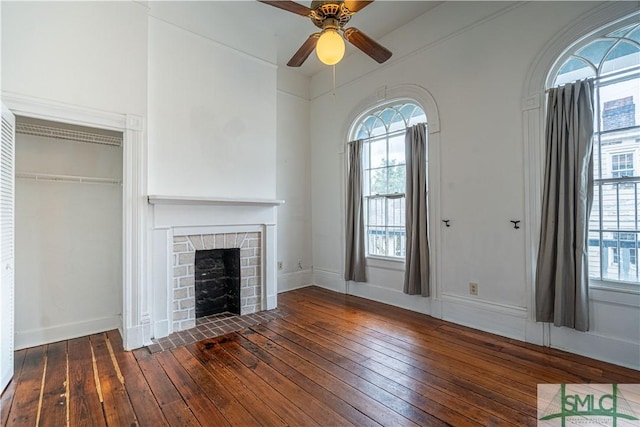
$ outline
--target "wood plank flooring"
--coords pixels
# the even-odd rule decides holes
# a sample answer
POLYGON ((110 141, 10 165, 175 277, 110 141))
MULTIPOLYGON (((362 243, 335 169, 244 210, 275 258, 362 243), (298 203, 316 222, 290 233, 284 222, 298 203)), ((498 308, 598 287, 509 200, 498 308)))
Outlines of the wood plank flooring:
POLYGON ((311 287, 279 294, 279 308, 288 315, 235 333, 152 354, 146 348, 125 353, 118 331, 114 331, 18 351, 15 358, 15 377, 1 397, 0 420, 3 426, 311 426, 451 426, 536 425, 536 389, 538 383, 640 383, 640 372, 633 370, 488 334, 382 304, 311 287))

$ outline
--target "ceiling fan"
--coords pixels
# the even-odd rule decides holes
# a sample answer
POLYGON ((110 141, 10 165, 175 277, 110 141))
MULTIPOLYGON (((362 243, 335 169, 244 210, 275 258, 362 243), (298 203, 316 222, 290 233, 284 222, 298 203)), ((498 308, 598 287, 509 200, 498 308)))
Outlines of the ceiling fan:
POLYGON ((314 24, 323 31, 311 34, 289 61, 287 65, 293 67, 300 67, 311 53, 315 49, 320 60, 327 65, 333 65, 339 62, 344 54, 344 44, 343 37, 352 44, 379 63, 384 63, 392 56, 392 52, 376 42, 355 27, 344 28, 354 14, 371 3, 374 0, 365 1, 343 0, 315 0, 311 2, 311 6, 307 7, 291 0, 258 0, 258 1, 302 16, 309 17, 314 24), (339 31, 344 35, 340 36, 339 31))

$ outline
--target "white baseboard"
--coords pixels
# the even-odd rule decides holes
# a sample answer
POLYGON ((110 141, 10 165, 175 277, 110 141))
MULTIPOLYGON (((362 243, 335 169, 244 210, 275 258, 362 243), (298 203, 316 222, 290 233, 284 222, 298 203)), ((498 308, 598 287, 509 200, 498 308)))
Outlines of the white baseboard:
POLYGON ((452 295, 443 294, 442 299, 442 319, 448 321, 495 334, 524 341, 526 336, 527 310, 523 307, 512 306, 494 303, 452 295))
POLYGON ((374 285, 367 283, 350 282, 348 288, 348 294, 376 301, 439 318, 441 314, 439 301, 417 295, 408 295, 399 290, 395 290, 374 285))
POLYGON ((313 270, 313 284, 320 287, 337 292, 345 294, 347 290, 345 281, 341 274, 337 272, 315 268, 313 270))
POLYGON ((548 345, 548 332, 546 335, 545 332, 549 329, 545 327, 545 323, 535 322, 531 320, 527 320, 525 327, 525 340, 526 342, 542 346, 548 345))
POLYGON ((309 286, 313 283, 313 272, 310 268, 305 270, 303 270, 290 273, 284 273, 277 276, 277 293, 285 292, 309 286))
POLYGON ((568 328, 557 327, 551 326, 550 346, 558 349, 615 364, 638 370, 640 370, 640 344, 623 340, 619 338, 609 337, 588 332, 581 332, 568 328))
POLYGON ((122 325, 122 319, 120 315, 94 319, 85 321, 25 331, 16 331, 15 336, 15 349, 17 350, 60 341, 89 335, 115 329, 121 329, 122 325))

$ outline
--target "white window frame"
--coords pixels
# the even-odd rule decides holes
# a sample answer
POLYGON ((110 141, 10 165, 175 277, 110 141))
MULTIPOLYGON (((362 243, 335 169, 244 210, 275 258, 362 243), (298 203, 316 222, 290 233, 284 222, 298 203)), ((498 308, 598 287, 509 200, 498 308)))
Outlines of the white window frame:
MULTIPOLYGON (((555 68, 547 77, 547 87, 564 84, 566 77, 559 82, 555 81, 566 61, 576 61, 582 50, 589 46, 600 46, 604 43, 609 43, 608 48, 599 52, 596 63, 587 59, 579 61, 586 66, 581 70, 589 70, 588 76, 595 77, 594 105, 594 127, 594 206, 590 220, 589 238, 591 250, 598 262, 590 265, 590 285, 595 286, 602 286, 640 290, 640 274, 635 266, 635 273, 627 271, 630 266, 621 269, 621 264, 613 262, 609 256, 612 243, 611 235, 618 235, 627 231, 640 234, 640 226, 638 220, 638 206, 636 202, 631 216, 636 218, 635 228, 629 229, 628 220, 623 220, 630 212, 620 208, 623 206, 620 194, 635 190, 634 197, 639 198, 636 186, 640 185, 640 176, 634 174, 634 160, 636 148, 632 146, 620 151, 612 151, 610 145, 606 144, 615 132, 634 133, 640 131, 640 123, 626 128, 603 129, 604 121, 600 97, 608 86, 622 84, 640 77, 640 65, 629 68, 614 68, 613 72, 603 71, 602 67, 608 54, 622 43, 629 43, 640 49, 639 43, 618 33, 615 39, 609 34, 631 26, 637 26, 637 22, 611 23, 566 49, 557 59, 555 68), (625 165, 630 155, 631 163, 631 175, 621 173, 630 170, 628 168, 613 170, 616 160, 621 160, 619 156, 625 156, 625 165), (616 200, 611 207, 611 195, 605 197, 604 190, 610 191, 615 188, 616 200), (598 243, 594 250, 592 244, 594 240, 598 243), (612 230, 611 221, 617 221, 612 230), (615 212, 613 220, 611 212, 615 212)), ((620 239, 613 239, 617 252, 621 249, 620 239)), ((584 78, 585 72, 573 72, 575 78, 584 78)), ((634 250, 639 247, 636 237, 634 250)), ((640 99, 636 99, 636 104, 640 104, 640 99)))
MULTIPOLYGON (((354 123, 352 129, 352 139, 358 139, 359 130, 370 117, 374 116, 379 118, 384 124, 387 131, 383 134, 367 137, 364 141, 364 150, 370 150, 372 143, 385 142, 387 164, 383 166, 376 166, 365 163, 370 160, 367 152, 363 153, 363 199, 363 205, 365 213, 365 250, 367 258, 400 262, 404 262, 404 254, 401 249, 401 255, 390 255, 375 253, 371 253, 369 229, 373 227, 384 229, 387 240, 389 228, 399 228, 395 225, 390 225, 387 209, 388 202, 406 198, 404 191, 394 191, 389 194, 389 189, 382 193, 371 194, 369 174, 376 170, 384 169, 388 173, 391 167, 400 166, 406 166, 406 159, 396 165, 389 165, 389 154, 391 139, 395 137, 404 137, 407 127, 413 123, 410 117, 402 117, 404 122, 401 129, 390 131, 392 122, 384 122, 380 116, 389 109, 410 104, 419 109, 426 118, 426 113, 423 107, 413 99, 394 99, 375 106, 362 113, 354 123), (369 212, 370 202, 377 199, 383 200, 383 224, 369 224, 370 217, 369 212)), ((404 239, 406 251, 406 234, 404 239)), ((404 224, 404 217, 400 220, 404 224)), ((406 223, 402 228, 406 230, 406 223)), ((387 175, 387 187, 389 178, 387 175)), ((386 248, 386 254, 390 250, 386 248)))
MULTIPOLYGON (((431 298, 426 300, 431 301, 440 299, 442 294, 441 285, 442 258, 443 210, 440 195, 440 160, 441 156, 439 112, 435 100, 429 91, 419 85, 411 84, 400 84, 395 86, 382 86, 363 98, 353 106, 343 123, 342 134, 345 138, 339 144, 338 150, 342 159, 341 196, 341 216, 343 259, 345 255, 346 239, 344 232, 346 225, 344 212, 346 212, 346 179, 348 162, 346 152, 348 142, 356 139, 355 131, 360 119, 368 113, 393 100, 398 101, 406 100, 414 103, 422 108, 426 115, 428 124, 428 150, 429 168, 428 172, 429 190, 429 224, 431 249, 430 254, 430 281, 433 293, 431 298)), ((404 259, 376 258, 368 257, 365 262, 373 277, 373 271, 384 271, 390 273, 404 271, 404 259)), ((441 316, 441 308, 440 304, 433 304, 431 308, 433 315, 437 317, 441 316)), ((350 286, 368 286, 346 282, 345 291, 350 294, 350 286)))
MULTIPOLYGON (((525 186, 525 218, 523 227, 525 234, 525 262, 526 298, 528 302, 530 322, 535 322, 535 273, 540 233, 544 164, 544 139, 546 88, 551 86, 558 70, 563 63, 566 52, 572 52, 615 26, 621 28, 627 23, 639 22, 640 14, 636 5, 626 2, 612 2, 598 8, 561 32, 550 41, 534 60, 524 83, 521 107, 523 120, 523 139, 525 186)), ((640 291, 591 280, 590 300, 634 306, 640 301, 640 291)), ((549 345, 548 336, 543 335, 539 340, 540 344, 549 345)))

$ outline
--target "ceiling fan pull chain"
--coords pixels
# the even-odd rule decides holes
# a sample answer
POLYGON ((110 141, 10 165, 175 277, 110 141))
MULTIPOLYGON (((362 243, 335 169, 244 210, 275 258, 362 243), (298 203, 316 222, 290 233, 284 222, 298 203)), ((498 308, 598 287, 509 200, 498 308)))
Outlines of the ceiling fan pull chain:
POLYGON ((335 64, 332 66, 333 70, 333 95, 335 98, 336 92, 336 66, 335 64))

